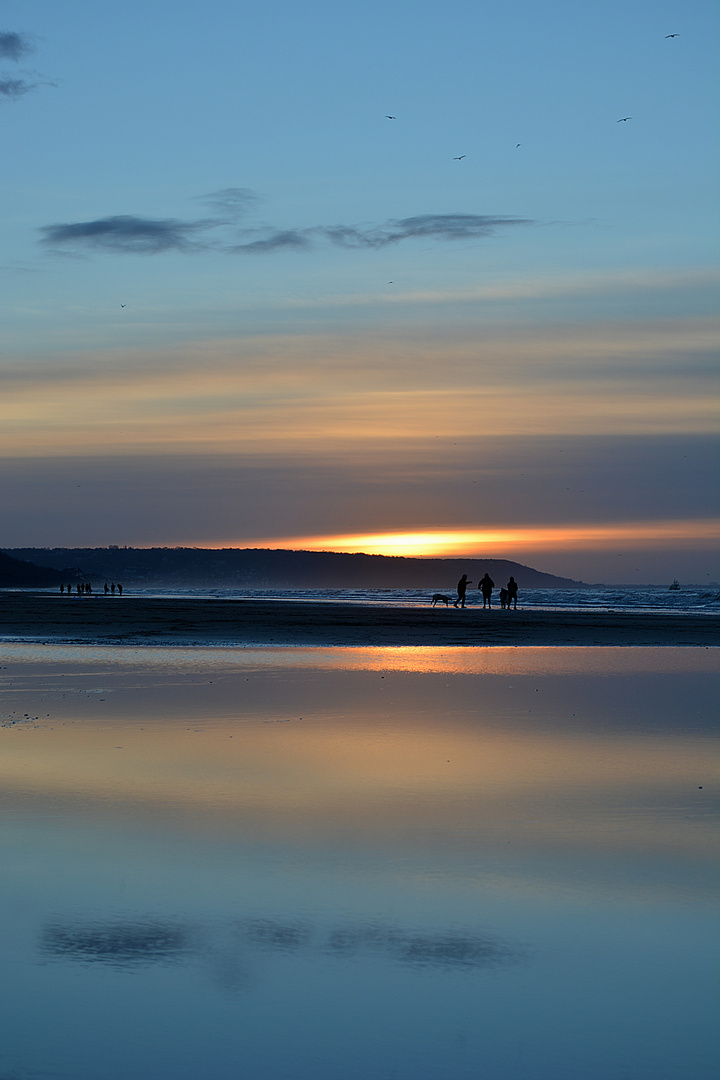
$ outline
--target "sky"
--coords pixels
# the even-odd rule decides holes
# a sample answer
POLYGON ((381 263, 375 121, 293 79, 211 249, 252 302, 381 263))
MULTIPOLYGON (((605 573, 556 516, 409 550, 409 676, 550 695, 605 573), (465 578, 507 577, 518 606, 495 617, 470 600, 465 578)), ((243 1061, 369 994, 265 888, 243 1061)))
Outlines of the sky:
POLYGON ((89 0, 0 0, 0 547, 150 546, 271 547, 513 559, 555 574, 611 584, 720 581, 718 410, 718 133, 720 12, 714 0, 573 2, 343 2, 128 0, 121 9, 89 0))

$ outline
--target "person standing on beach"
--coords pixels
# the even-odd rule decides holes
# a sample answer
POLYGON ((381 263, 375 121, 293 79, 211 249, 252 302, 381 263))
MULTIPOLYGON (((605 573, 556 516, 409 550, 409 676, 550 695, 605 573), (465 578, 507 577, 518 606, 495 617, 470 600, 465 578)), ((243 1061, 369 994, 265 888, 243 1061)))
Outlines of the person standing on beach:
POLYGON ((477 588, 481 590, 483 598, 483 607, 491 608, 491 597, 494 586, 494 582, 486 571, 477 588))
POLYGON ((518 585, 513 576, 511 576, 507 584, 508 600, 508 609, 512 606, 515 610, 517 607, 517 601, 518 585))
POLYGON ((466 574, 463 574, 457 585, 457 598, 453 605, 454 607, 458 607, 458 605, 463 608, 465 607, 466 593, 467 585, 473 583, 468 581, 466 574))

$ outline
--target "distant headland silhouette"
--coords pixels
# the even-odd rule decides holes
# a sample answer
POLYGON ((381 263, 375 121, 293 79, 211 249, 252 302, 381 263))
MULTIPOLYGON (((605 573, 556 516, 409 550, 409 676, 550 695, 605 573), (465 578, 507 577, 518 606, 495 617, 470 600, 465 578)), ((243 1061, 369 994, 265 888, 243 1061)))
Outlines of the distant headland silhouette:
MULTIPOLYGON (((234 548, 216 549, 183 547, 141 548, 111 546, 99 548, 6 548, 7 556, 47 568, 54 579, 36 583, 50 585, 71 575, 89 580, 119 580, 142 587, 203 587, 313 589, 327 588, 348 589, 433 589, 446 585, 453 587, 461 573, 478 582, 486 572, 496 580, 505 581, 513 574, 521 588, 589 588, 588 583, 546 573, 510 560, 487 558, 428 558, 274 549, 234 548)), ((0 562, 0 586, 19 586, 20 581, 4 580, 0 562)))

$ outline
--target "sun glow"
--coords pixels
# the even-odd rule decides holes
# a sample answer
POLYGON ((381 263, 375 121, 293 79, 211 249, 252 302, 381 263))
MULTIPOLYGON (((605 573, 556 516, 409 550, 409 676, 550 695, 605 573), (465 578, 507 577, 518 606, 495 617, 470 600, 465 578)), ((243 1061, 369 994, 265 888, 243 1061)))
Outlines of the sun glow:
POLYGON ((538 526, 483 529, 471 526, 443 529, 420 529, 412 531, 391 531, 380 533, 282 537, 269 539, 235 540, 222 545, 215 543, 203 546, 219 547, 224 546, 374 554, 392 556, 436 557, 455 556, 463 557, 486 556, 492 552, 494 557, 511 557, 506 553, 510 547, 515 555, 523 549, 532 550, 547 548, 566 549, 570 547, 592 550, 603 550, 619 544, 659 547, 679 542, 704 543, 720 539, 720 520, 713 519, 678 521, 651 521, 631 523, 538 526))

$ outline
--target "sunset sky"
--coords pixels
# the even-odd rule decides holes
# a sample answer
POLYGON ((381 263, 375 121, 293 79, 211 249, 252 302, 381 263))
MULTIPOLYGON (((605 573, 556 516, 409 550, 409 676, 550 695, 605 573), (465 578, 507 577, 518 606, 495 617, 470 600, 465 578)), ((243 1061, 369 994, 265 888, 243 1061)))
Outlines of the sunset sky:
POLYGON ((487 4, 480 2, 173 1, 11 0, 0 2, 0 335, 0 546, 265 546, 515 559, 546 571, 593 582, 720 581, 718 498, 718 55, 720 11, 714 0, 487 4))

